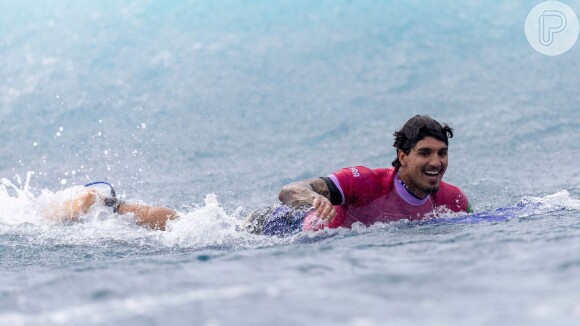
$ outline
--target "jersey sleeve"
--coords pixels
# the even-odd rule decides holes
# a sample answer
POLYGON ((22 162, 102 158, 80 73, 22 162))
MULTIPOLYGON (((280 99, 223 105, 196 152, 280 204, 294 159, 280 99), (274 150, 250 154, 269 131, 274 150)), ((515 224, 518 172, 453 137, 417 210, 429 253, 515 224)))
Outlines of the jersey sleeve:
POLYGON ((354 167, 344 168, 329 175, 328 178, 334 183, 340 194, 340 205, 363 203, 367 198, 372 198, 372 194, 380 190, 380 185, 379 178, 373 170, 362 166, 358 166, 354 167))

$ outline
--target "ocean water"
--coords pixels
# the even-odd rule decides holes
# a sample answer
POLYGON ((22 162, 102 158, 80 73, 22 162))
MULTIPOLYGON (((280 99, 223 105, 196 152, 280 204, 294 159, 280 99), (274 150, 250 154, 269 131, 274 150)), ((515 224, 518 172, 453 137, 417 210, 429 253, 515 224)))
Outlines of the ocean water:
MULTIPOLYGON (((580 319, 580 126, 580 43, 561 56, 549 57, 536 52, 527 42, 523 26, 528 13, 538 1, 125 1, 27 1, 0 1, 0 207, 0 325, 446 325, 576 325, 580 319), (450 142, 450 164, 444 179, 464 189, 476 211, 496 217, 506 209, 512 213, 502 220, 444 215, 436 223, 402 222, 301 234, 283 238, 251 235, 235 231, 240 217, 251 210, 276 203, 278 190, 285 183, 323 175, 350 165, 386 167, 394 157, 392 134, 412 115, 422 113, 451 124, 456 134, 450 142), (61 197, 67 188, 95 180, 111 181, 126 200, 171 207, 180 212, 181 218, 170 223, 166 232, 145 229, 98 206, 76 223, 55 223, 41 217, 42 206, 61 197)), ((580 1, 564 2, 580 15, 580 1)))

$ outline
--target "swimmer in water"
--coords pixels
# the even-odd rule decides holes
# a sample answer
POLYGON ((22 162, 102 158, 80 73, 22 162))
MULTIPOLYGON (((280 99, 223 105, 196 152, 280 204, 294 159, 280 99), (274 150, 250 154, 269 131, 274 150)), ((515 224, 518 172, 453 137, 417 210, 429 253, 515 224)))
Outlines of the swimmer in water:
POLYGON ((88 184, 85 188, 79 190, 75 189, 73 196, 45 209, 42 214, 53 220, 68 221, 77 221, 81 215, 86 214, 93 205, 98 204, 111 207, 114 213, 121 215, 129 214, 133 215, 137 224, 154 229, 165 230, 166 224, 168 220, 176 219, 178 216, 177 212, 169 208, 128 202, 118 199, 112 185, 106 182, 101 181, 88 184), (91 186, 99 184, 103 184, 110 187, 110 194, 106 194, 91 186))

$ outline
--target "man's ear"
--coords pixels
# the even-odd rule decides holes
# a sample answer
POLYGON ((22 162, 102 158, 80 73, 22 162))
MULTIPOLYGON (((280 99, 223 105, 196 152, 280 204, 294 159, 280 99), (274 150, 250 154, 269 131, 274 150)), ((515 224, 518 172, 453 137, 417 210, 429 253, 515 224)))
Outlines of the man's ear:
POLYGON ((402 150, 398 149, 397 150, 397 157, 402 167, 406 166, 407 163, 406 160, 408 156, 408 155, 403 152, 402 150))

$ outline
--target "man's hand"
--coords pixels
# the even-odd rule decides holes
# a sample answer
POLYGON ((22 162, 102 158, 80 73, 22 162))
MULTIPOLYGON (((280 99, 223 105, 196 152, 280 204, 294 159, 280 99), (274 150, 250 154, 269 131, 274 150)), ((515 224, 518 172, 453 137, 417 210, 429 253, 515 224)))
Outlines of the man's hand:
POLYGON ((313 203, 315 210, 315 215, 321 219, 326 224, 330 222, 336 215, 336 211, 328 198, 319 195, 314 198, 313 203))
POLYGON ((312 205, 315 210, 315 215, 322 220, 323 223, 327 224, 335 217, 337 213, 330 200, 330 191, 325 181, 320 178, 316 178, 293 183, 287 185, 282 188, 279 194, 279 198, 282 203, 291 207, 296 207, 306 205, 312 205))

